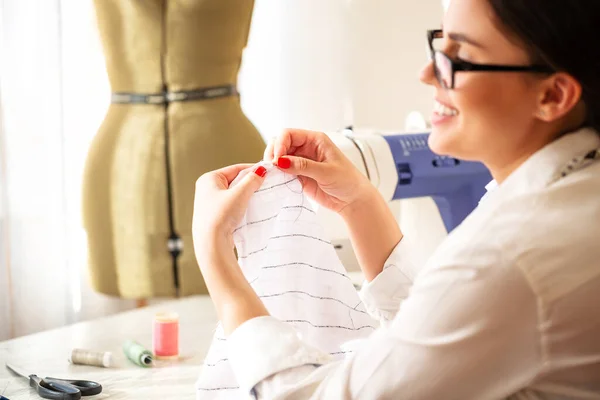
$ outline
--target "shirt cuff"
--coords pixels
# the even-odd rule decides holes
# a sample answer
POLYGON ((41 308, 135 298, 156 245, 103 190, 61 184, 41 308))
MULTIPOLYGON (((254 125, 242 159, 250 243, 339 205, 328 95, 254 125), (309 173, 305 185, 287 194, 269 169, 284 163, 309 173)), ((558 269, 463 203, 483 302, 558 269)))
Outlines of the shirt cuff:
POLYGON ((270 316, 252 318, 239 326, 227 339, 228 353, 228 359, 241 390, 246 393, 250 393, 257 384, 270 376, 287 369, 307 364, 314 365, 321 365, 333 360, 331 356, 303 342, 293 327, 270 316))
POLYGON ((383 271, 370 282, 365 281, 362 286, 359 295, 365 306, 368 313, 379 320, 384 325, 389 321, 393 320, 398 311, 403 300, 407 298, 410 288, 417 273, 417 271, 410 257, 410 252, 411 246, 405 236, 394 249, 384 265, 383 271))

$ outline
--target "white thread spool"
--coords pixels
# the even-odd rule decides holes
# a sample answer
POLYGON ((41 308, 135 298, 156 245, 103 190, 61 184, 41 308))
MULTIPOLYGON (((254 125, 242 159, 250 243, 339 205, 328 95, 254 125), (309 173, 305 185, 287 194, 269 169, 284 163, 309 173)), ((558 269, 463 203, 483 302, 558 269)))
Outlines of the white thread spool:
POLYGON ((79 365, 83 365, 96 366, 101 367, 108 368, 112 366, 112 352, 101 352, 93 351, 82 349, 73 349, 69 357, 69 362, 73 364, 79 365))

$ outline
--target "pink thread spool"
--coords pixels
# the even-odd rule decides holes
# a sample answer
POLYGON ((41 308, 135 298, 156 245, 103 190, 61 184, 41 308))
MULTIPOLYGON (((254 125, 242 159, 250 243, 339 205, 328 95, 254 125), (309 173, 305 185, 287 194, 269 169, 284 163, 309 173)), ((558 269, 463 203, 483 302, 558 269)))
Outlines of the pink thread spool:
POLYGON ((153 325, 153 352, 157 359, 176 359, 179 355, 179 316, 175 313, 157 313, 154 318, 153 325))

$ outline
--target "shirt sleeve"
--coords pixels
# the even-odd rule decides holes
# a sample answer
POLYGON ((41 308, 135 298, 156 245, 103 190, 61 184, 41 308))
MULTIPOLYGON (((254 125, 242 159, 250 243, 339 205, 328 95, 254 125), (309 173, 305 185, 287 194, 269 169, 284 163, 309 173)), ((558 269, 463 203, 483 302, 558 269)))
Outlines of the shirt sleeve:
POLYGON ((394 249, 388 258, 381 273, 370 282, 365 281, 362 286, 359 295, 365 306, 368 313, 379 321, 382 326, 387 326, 396 315, 403 300, 407 298, 411 286, 417 273, 417 269, 411 255, 412 245, 408 243, 409 239, 405 236, 394 249))
POLYGON ((258 318, 248 321, 233 332, 229 339, 230 357, 235 374, 242 388, 260 399, 328 399, 336 398, 363 399, 397 398, 408 399, 439 399, 504 398, 516 392, 533 380, 543 364, 538 327, 538 302, 527 281, 518 269, 507 267, 489 268, 449 265, 420 273, 409 296, 388 328, 376 330, 352 355, 342 361, 330 362, 327 356, 303 342, 291 327, 271 317, 258 318))

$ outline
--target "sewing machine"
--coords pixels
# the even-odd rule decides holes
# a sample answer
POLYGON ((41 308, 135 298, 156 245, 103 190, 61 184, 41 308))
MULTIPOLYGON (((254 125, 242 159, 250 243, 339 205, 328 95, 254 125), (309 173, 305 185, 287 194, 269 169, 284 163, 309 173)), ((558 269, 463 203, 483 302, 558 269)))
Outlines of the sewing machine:
MULTIPOLYGON (((484 165, 435 154, 428 147, 428 134, 380 134, 376 133, 354 134, 350 129, 339 133, 330 134, 331 138, 359 170, 363 172, 389 203, 395 200, 425 197, 432 197, 437 207, 446 230, 450 232, 464 220, 478 204, 485 191, 485 185, 493 179, 484 165)), ((322 216, 327 233, 338 251, 340 258, 348 270, 358 270, 345 227, 340 218, 324 211, 318 210, 322 216)))

